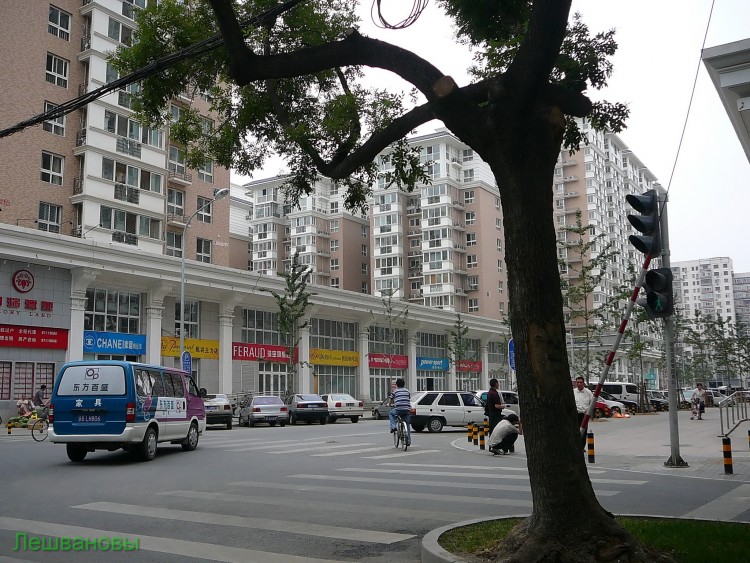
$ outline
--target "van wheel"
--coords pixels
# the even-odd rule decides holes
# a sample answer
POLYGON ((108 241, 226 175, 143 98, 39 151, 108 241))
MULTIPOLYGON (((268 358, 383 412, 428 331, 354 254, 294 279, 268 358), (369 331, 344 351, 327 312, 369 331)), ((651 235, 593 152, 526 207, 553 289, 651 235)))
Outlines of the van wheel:
POLYGON ((157 451, 157 434, 153 427, 149 427, 146 431, 144 438, 138 449, 138 454, 142 461, 150 461, 154 459, 157 451))
POLYGON ((185 439, 181 444, 183 451, 192 451, 196 449, 198 444, 199 436, 197 425, 195 423, 191 423, 188 433, 185 439))
POLYGON ((350 418, 350 419, 352 423, 357 423, 359 419, 359 417, 358 416, 354 416, 350 418))
POLYGON ((439 432, 443 429, 444 424, 441 419, 433 417, 429 419, 427 427, 429 432, 439 432))
POLYGON ((68 457, 70 461, 75 462, 83 462, 87 454, 87 450, 76 444, 72 444, 70 443, 66 445, 66 452, 68 457))

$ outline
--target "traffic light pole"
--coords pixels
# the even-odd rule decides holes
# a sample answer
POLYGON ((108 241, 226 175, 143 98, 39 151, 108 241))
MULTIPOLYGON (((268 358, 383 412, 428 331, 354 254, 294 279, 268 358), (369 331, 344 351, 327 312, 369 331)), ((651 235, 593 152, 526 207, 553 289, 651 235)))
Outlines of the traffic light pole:
MULTIPOLYGON (((674 314, 664 318, 665 326, 664 334, 665 342, 666 369, 668 376, 669 420, 671 457, 663 464, 668 467, 685 467, 689 465, 680 457, 679 446, 678 411, 679 405, 677 378, 674 363, 674 314)), ((660 226, 662 246, 661 267, 670 268, 670 257, 668 228, 667 197, 666 193, 660 200, 660 226)))

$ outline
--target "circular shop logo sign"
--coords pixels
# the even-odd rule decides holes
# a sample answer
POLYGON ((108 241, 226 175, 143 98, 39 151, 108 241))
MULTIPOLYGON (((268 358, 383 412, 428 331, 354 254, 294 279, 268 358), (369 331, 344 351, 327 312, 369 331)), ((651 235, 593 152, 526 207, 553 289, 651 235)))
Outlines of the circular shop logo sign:
POLYGON ((21 293, 27 293, 33 289, 34 285, 34 278, 32 273, 27 270, 17 270, 12 277, 12 284, 15 290, 21 293))

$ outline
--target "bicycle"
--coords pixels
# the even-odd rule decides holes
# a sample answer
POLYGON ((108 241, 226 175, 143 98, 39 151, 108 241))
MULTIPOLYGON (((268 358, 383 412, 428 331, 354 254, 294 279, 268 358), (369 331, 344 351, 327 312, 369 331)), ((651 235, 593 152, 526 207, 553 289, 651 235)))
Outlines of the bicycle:
POLYGON ((395 416, 396 420, 396 427, 395 432, 393 432, 394 447, 398 448, 400 445, 405 452, 409 445, 409 435, 406 422, 402 416, 398 412, 395 416))
POLYGON ((48 417, 49 413, 49 406, 44 406, 41 411, 39 418, 31 425, 31 434, 34 440, 38 442, 41 442, 47 439, 49 427, 48 417))

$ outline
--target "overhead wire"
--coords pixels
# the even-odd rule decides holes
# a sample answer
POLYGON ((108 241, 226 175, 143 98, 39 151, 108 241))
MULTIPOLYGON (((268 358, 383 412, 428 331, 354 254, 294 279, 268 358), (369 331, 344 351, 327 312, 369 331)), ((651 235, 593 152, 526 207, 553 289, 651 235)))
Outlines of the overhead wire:
MULTIPOLYGON (((415 23, 427 6, 429 0, 412 0, 412 6, 409 15, 399 22, 394 24, 389 23, 382 14, 381 4, 382 0, 373 0, 371 11, 371 19, 376 26, 385 29, 403 29, 408 27, 415 23)), ((397 0, 397 3, 401 4, 401 0, 397 0)))

